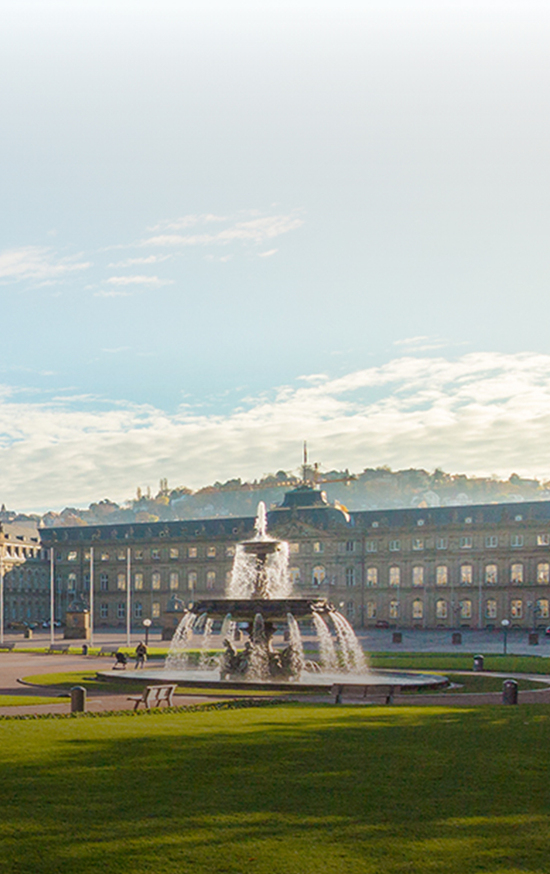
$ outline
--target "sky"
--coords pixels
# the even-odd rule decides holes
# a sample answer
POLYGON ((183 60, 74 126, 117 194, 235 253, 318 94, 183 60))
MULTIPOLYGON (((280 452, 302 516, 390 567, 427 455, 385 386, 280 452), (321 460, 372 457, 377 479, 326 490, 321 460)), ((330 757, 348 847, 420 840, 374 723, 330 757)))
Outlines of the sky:
POLYGON ((494 0, 276 0, 109 0, 3 0, 0 31, 0 299, 0 501, 26 512, 77 506, 105 497, 120 501, 167 476, 170 486, 198 487, 212 481, 298 468, 304 438, 321 469, 414 466, 483 475, 550 477, 549 221, 550 167, 550 8, 546 2, 494 0))

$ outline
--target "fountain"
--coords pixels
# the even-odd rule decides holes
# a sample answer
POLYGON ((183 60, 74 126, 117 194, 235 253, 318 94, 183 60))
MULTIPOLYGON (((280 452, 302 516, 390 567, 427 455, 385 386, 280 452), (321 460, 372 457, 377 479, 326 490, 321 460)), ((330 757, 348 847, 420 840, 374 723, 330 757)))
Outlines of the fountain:
POLYGON ((276 688, 296 687, 327 691, 337 684, 360 684, 365 687, 440 686, 446 683, 445 678, 413 673, 371 671, 351 625, 325 598, 295 597, 288 571, 288 543, 268 535, 265 505, 260 502, 253 537, 237 545, 231 575, 225 598, 204 598, 197 600, 185 610, 171 642, 164 669, 152 670, 149 666, 137 674, 141 680, 185 683, 189 686, 226 687, 267 685, 276 688), (316 634, 317 646, 314 659, 304 652, 300 622, 309 624, 316 634), (275 644, 275 636, 282 631, 285 639, 275 644), (212 639, 215 626, 219 636, 217 646, 212 639))

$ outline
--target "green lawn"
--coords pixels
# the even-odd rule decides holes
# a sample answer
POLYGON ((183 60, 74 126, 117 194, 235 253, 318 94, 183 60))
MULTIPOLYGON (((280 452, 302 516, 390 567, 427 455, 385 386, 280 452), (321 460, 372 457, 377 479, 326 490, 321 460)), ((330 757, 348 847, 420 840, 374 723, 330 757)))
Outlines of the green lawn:
MULTIPOLYGON (((386 669, 455 671, 472 669, 474 653, 399 653, 388 652, 369 654, 369 664, 374 668, 386 669)), ((485 655, 484 660, 485 671, 550 674, 550 658, 537 656, 501 655, 485 655)))
POLYGON ((7 694, 3 695, 0 695, 0 707, 11 706, 43 705, 49 704, 53 701, 51 697, 24 695, 12 695, 7 694))
POLYGON ((245 710, 0 723, 0 781, 2 796, 0 872, 4 874, 95 874, 101 870, 114 874, 337 874, 467 874, 471 872, 544 874, 549 870, 550 794, 550 708, 544 705, 465 709, 280 706, 245 710))

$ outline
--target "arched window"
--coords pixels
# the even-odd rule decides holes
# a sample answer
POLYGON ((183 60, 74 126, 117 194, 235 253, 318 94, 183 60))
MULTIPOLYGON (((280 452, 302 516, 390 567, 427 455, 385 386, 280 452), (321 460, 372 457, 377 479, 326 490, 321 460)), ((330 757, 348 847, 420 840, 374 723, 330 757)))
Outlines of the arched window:
POLYGON ((510 578, 511 584, 516 585, 524 583, 524 569, 522 563, 512 563, 510 570, 510 578))
POLYGON ((485 566, 485 583, 488 585, 496 585, 498 581, 498 569, 497 565, 493 564, 489 564, 485 566))
POLYGON ((535 614, 537 618, 544 619, 548 619, 550 615, 550 605, 548 599, 537 599, 535 607, 535 614))
POLYGON ((460 619, 471 619, 472 615, 472 602, 468 598, 464 600, 460 601, 460 619))
POLYGON ((521 619, 523 616, 523 601, 520 599, 513 599, 510 604, 510 614, 513 619, 521 619))
POLYGON ((460 571, 460 581, 461 585, 471 585, 473 581, 473 569, 472 565, 466 564, 461 566, 460 571))
POLYGON ((443 599, 439 599, 436 603, 436 618, 442 620, 446 619, 448 615, 448 606, 447 601, 443 599))
POLYGON ((372 601, 366 601, 366 615, 367 619, 375 619, 377 612, 377 607, 376 602, 372 601))
POLYGON ((448 566, 436 566, 436 586, 446 586, 448 583, 448 566))
POLYGON ((393 566, 389 568, 389 585, 393 587, 398 587, 400 584, 400 568, 397 566, 393 566))
POLYGON ((542 562, 537 565, 537 584, 548 584, 550 581, 550 564, 546 562, 542 562))
POLYGON ((399 601, 395 600, 391 600, 389 606, 389 617, 392 619, 397 619, 399 616, 399 601))
POLYGON ((423 601, 419 599, 415 599, 412 603, 412 616, 413 620, 418 620, 423 618, 423 601))
POLYGON ((487 619, 496 619, 497 615, 497 603, 495 599, 487 599, 485 607, 485 615, 487 619))
POLYGON ((301 574, 300 572, 300 568, 296 567, 291 567, 289 570, 289 577, 291 582, 293 586, 299 583, 301 574))
POLYGON ((322 566, 317 566, 313 568, 312 577, 312 582, 313 586, 320 586, 324 583, 326 576, 326 569, 322 566))
POLYGON ((366 573, 366 585, 370 587, 377 587, 378 583, 378 569, 375 567, 368 567, 366 573))
POLYGON ((412 578, 413 586, 418 587, 422 587, 424 584, 424 566, 413 566, 413 576, 412 578))

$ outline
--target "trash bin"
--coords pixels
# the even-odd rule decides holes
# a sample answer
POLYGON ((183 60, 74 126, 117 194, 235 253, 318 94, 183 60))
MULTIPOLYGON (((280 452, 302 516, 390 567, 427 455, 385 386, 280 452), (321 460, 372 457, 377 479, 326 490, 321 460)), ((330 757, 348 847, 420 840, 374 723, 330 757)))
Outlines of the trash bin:
POLYGON ((459 632, 454 632, 452 635, 452 644, 454 645, 458 645, 462 644, 462 634, 459 632))
POLYGON ((84 655, 88 655, 88 646, 87 644, 83 644, 82 647, 82 654, 84 655))
POLYGON ((475 655, 473 661, 473 672, 480 672, 484 670, 484 655, 475 655))
POLYGON ((394 632, 392 636, 392 642, 395 643, 401 643, 402 641, 402 633, 400 632, 394 632))
POLYGON ((538 632, 530 632, 528 636, 528 643, 530 646, 534 646, 539 644, 539 636, 538 632))
POLYGON ((518 705, 518 683, 512 679, 504 680, 502 695, 502 703, 506 705, 518 705))
POLYGON ((30 628, 26 628, 24 632, 24 638, 27 639, 32 639, 33 637, 33 630, 30 628))
POLYGON ((71 688, 70 692, 71 694, 71 713, 85 712, 86 708, 86 689, 81 686, 76 686, 71 688))

